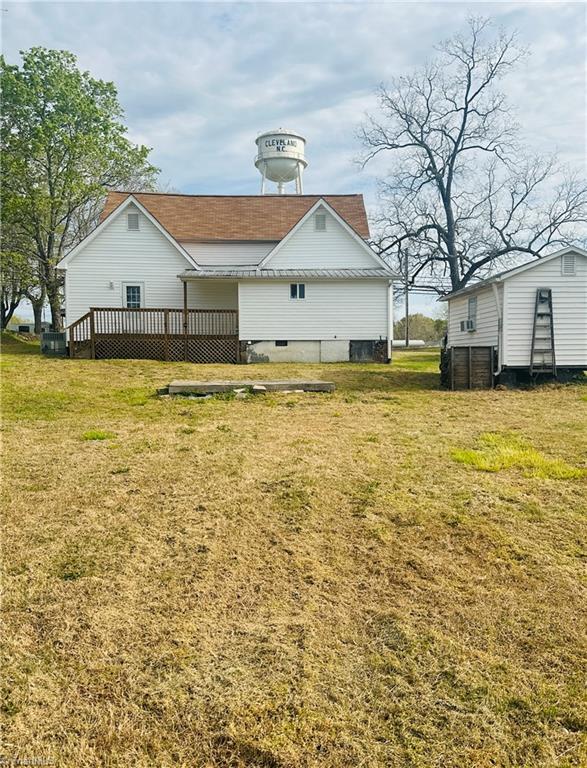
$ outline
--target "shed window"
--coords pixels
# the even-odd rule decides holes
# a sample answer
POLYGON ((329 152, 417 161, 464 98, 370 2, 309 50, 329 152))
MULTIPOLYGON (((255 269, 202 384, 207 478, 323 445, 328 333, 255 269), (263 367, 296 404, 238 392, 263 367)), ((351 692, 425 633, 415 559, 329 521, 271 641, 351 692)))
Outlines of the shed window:
POLYGON ((315 213, 315 231, 326 231, 326 213, 315 213))
POLYGON ((576 265, 576 259, 574 253, 567 253, 562 256, 561 267, 561 271, 563 275, 575 275, 576 265))
POLYGON ((126 285, 126 307, 130 309, 137 309, 141 307, 141 285, 126 285))
POLYGON ((468 299, 468 319, 469 323, 468 328, 470 330, 476 330, 477 310, 477 296, 468 299))
POLYGON ((298 299, 300 300, 305 299, 305 284, 290 284, 290 299, 298 299))
POLYGON ((276 340, 275 342, 275 346, 278 347, 287 347, 288 345, 288 341, 286 340, 276 340))
POLYGON ((139 230, 139 213, 127 213, 127 222, 128 230, 136 231, 139 230))

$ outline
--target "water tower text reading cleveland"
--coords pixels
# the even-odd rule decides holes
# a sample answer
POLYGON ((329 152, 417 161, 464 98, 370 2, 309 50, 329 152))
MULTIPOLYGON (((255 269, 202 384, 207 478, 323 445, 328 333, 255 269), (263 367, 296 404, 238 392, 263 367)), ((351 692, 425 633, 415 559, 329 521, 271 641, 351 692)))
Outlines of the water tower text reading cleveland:
POLYGON ((286 151, 286 147, 290 146, 297 147, 298 143, 296 140, 288 139, 271 139, 264 142, 265 147, 275 147, 276 151, 286 151))

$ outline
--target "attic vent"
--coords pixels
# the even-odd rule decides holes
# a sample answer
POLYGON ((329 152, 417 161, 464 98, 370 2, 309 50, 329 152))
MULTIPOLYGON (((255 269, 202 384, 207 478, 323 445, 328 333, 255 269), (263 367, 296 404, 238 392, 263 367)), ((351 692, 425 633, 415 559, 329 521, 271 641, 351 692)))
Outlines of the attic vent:
POLYGON ((576 267, 576 258, 574 253, 567 253, 562 256, 561 269, 562 275, 575 275, 576 267))
POLYGON ((315 231, 326 231, 326 213, 315 213, 315 231))
POLYGON ((127 220, 128 230, 132 230, 134 231, 139 230, 139 213, 127 213, 127 220))

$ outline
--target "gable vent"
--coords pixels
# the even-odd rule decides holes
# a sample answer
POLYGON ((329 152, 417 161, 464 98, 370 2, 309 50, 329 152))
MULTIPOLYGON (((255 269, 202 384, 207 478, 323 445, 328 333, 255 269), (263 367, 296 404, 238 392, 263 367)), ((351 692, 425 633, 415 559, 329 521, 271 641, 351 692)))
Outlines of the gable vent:
POLYGON ((567 253, 562 255, 561 271, 563 275, 574 275, 576 267, 576 257, 574 253, 567 253))
POLYGON ((127 213, 127 220, 128 230, 132 230, 134 231, 139 230, 139 213, 127 213))
POLYGON ((315 213, 315 231, 326 231, 326 213, 315 213))

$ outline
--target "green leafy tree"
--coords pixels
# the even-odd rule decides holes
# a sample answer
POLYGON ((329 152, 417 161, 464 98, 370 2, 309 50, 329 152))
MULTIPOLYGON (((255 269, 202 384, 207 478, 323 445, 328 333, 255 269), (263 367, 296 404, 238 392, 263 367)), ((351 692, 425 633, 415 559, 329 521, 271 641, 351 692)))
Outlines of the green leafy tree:
MULTIPOLYGON (((432 318, 420 313, 409 314, 409 333, 411 339, 415 339, 422 340, 429 344, 440 343, 443 336, 446 331, 446 320, 441 318, 432 318)), ((394 323, 394 337, 402 340, 405 336, 405 317, 394 323)))
POLYGON ((61 278, 56 266, 65 253, 87 234, 106 191, 113 188, 151 189, 155 184, 158 171, 148 160, 150 148, 135 145, 127 139, 122 110, 114 83, 95 79, 78 69, 76 57, 68 52, 36 47, 22 53, 22 66, 10 65, 0 56, 0 80, 3 102, 3 111, 0 123, 0 148, 2 152, 2 216, 23 240, 33 244, 32 262, 38 267, 39 283, 36 296, 46 296, 51 310, 53 327, 61 330, 61 278))

